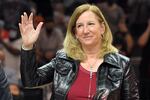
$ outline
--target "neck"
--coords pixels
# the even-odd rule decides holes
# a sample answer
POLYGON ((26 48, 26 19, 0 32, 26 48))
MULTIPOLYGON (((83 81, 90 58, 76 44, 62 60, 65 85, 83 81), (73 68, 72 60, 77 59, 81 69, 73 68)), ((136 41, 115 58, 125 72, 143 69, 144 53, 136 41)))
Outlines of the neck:
POLYGON ((88 50, 90 49, 86 49, 85 52, 87 57, 83 62, 87 64, 86 66, 93 67, 95 67, 94 64, 95 66, 95 62, 96 64, 99 59, 98 55, 99 53, 99 49, 97 49, 91 48, 93 49, 88 50))
POLYGON ((83 47, 83 49, 87 57, 87 59, 90 58, 95 58, 93 59, 98 58, 98 55, 100 50, 100 46, 94 46, 92 47, 83 47))
POLYGON ((98 57, 101 48, 99 44, 92 46, 82 46, 83 49, 85 53, 87 58, 81 62, 81 65, 87 70, 92 72, 96 72, 99 66, 102 62, 103 60, 99 58, 99 55, 98 57))

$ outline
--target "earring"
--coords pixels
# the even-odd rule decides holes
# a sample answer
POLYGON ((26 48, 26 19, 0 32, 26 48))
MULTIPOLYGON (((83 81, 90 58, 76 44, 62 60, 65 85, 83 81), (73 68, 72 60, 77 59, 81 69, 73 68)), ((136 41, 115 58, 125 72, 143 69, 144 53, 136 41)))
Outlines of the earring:
POLYGON ((101 34, 101 38, 105 37, 104 36, 104 34, 101 34))

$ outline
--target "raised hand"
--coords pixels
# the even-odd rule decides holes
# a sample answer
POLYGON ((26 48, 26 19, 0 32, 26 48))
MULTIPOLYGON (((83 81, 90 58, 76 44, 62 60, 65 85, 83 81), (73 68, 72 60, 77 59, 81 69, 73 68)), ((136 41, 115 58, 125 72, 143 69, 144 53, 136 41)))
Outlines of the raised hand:
POLYGON ((28 16, 25 12, 22 16, 21 14, 21 23, 19 23, 19 27, 21 34, 23 43, 23 47, 28 48, 32 48, 34 43, 35 43, 38 38, 41 28, 43 24, 43 22, 40 22, 36 28, 34 28, 33 23, 33 13, 32 13, 28 16))

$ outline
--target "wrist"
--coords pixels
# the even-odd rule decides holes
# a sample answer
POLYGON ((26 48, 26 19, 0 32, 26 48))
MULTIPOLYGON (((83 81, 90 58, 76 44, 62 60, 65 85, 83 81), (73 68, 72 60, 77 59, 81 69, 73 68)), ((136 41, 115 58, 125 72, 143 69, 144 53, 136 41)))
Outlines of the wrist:
POLYGON ((31 50, 33 47, 33 45, 29 45, 29 46, 22 45, 22 49, 25 50, 31 50))

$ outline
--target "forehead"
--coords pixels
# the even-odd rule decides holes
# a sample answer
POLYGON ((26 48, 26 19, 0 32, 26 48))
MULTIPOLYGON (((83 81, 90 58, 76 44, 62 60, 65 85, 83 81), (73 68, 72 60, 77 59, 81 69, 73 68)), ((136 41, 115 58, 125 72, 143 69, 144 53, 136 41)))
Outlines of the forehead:
POLYGON ((86 20, 98 20, 98 17, 94 12, 90 11, 86 11, 82 13, 78 18, 76 22, 78 22, 86 20))

